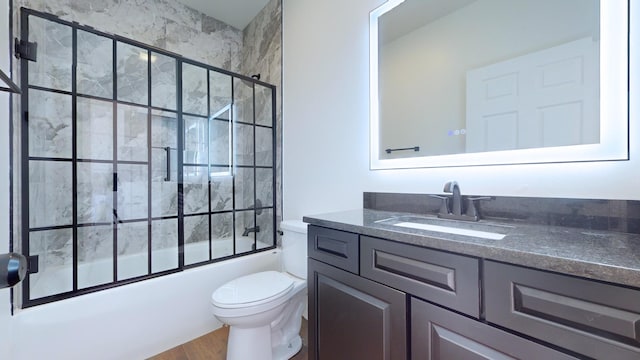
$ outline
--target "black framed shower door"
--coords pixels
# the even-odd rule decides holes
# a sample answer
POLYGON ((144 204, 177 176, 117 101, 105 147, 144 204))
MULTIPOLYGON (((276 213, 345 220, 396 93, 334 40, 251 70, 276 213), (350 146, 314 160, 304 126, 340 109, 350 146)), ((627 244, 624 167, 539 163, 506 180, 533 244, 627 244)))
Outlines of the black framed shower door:
POLYGON ((22 307, 28 307, 168 274, 189 268, 274 248, 276 244, 275 86, 249 77, 211 66, 121 36, 108 34, 52 15, 21 8, 21 39, 38 43, 38 58, 34 63, 21 58, 22 110, 20 137, 21 252, 30 258, 30 271, 23 284, 22 307))

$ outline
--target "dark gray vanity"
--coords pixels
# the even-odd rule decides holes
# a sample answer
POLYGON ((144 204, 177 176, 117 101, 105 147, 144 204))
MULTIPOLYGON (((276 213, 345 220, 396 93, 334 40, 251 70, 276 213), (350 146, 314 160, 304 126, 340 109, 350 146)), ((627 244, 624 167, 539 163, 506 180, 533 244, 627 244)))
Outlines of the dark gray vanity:
POLYGON ((640 360, 640 235, 611 231, 511 222, 482 221, 466 225, 455 225, 465 229, 493 226, 504 227, 505 238, 498 240, 398 226, 410 218, 434 221, 431 216, 409 216, 405 213, 365 209, 304 217, 309 226, 309 355, 314 359, 591 359, 640 360))

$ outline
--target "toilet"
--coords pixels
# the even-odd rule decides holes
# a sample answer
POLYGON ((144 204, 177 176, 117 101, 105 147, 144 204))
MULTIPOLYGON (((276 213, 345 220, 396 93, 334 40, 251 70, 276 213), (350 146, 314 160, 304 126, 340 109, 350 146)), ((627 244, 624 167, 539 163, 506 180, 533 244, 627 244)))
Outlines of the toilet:
POLYGON ((266 271, 243 276, 230 281, 215 290, 211 297, 213 313, 220 321, 230 326, 227 348, 227 360, 282 360, 291 358, 302 348, 302 341, 299 335, 301 324, 301 318, 306 306, 307 292, 307 225, 301 221, 289 220, 281 222, 283 271, 266 271))

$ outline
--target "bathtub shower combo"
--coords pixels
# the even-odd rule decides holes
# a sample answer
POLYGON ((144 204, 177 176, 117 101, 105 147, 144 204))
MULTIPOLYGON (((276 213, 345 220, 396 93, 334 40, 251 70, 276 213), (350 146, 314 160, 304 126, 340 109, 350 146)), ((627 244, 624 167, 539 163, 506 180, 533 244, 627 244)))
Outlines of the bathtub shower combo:
POLYGON ((104 33, 39 12, 21 9, 21 40, 37 43, 37 61, 21 58, 22 110, 19 151, 20 157, 20 212, 21 252, 29 258, 29 274, 22 287, 22 307, 32 306, 170 273, 192 267, 275 247, 275 87, 250 77, 229 72, 118 36, 104 33))

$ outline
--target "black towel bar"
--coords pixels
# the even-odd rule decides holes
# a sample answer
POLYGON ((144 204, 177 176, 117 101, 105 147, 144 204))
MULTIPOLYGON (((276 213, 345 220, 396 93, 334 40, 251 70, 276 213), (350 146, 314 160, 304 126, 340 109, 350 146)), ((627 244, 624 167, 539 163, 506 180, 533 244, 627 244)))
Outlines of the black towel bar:
POLYGON ((389 154, 392 152, 397 151, 414 150, 412 151, 418 152, 420 149, 419 145, 414 147, 402 148, 391 149, 389 148, 384 151, 388 154, 389 154))

